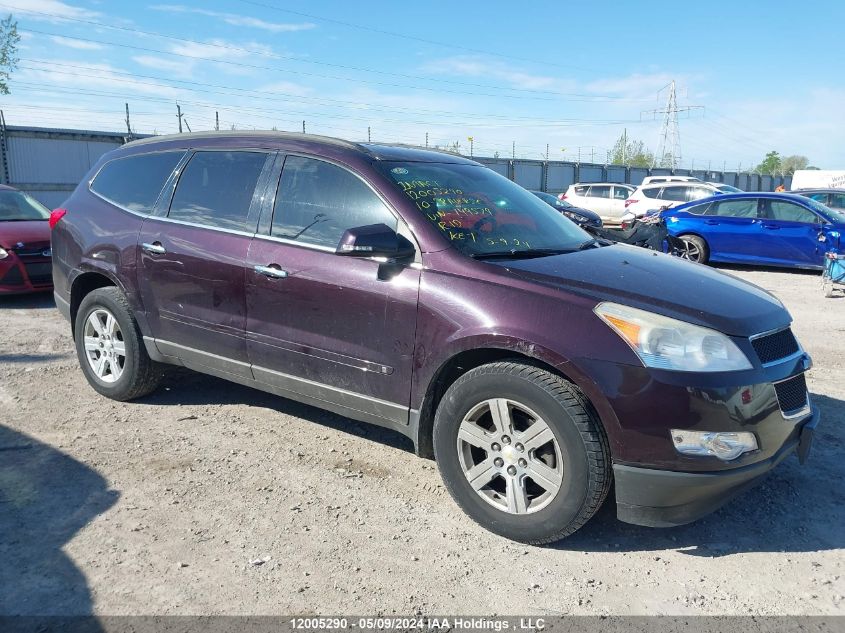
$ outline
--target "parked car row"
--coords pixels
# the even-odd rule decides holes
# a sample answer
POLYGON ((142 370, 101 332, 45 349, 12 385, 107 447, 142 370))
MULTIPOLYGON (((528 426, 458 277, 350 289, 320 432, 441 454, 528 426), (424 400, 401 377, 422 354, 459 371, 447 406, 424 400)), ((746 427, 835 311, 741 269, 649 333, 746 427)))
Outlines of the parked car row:
POLYGON ((704 182, 694 177, 665 175, 667 176, 647 176, 638 187, 617 183, 576 183, 568 187, 567 191, 559 195, 558 199, 598 213, 604 221, 619 222, 626 218, 640 217, 652 209, 674 206, 720 193, 739 192, 737 188, 721 183, 712 183, 704 182))
MULTIPOLYGON (((419 455, 435 458, 446 488, 460 507, 482 526, 514 540, 538 544, 563 538, 583 526, 600 508, 611 488, 620 520, 662 527, 687 523, 713 511, 794 453, 805 460, 819 415, 811 403, 804 376, 811 362, 790 329, 791 316, 776 298, 760 288, 687 260, 594 238, 563 215, 580 212, 548 203, 479 163, 452 154, 294 134, 233 132, 160 137, 133 142, 102 157, 62 207, 52 212, 56 304, 70 322, 82 372, 94 390, 116 400, 132 400, 155 390, 164 364, 180 365, 396 430, 411 438, 419 455)), ((623 205, 630 187, 598 184, 584 188, 623 205)), ((651 182, 643 187, 665 190, 674 183, 651 182)))

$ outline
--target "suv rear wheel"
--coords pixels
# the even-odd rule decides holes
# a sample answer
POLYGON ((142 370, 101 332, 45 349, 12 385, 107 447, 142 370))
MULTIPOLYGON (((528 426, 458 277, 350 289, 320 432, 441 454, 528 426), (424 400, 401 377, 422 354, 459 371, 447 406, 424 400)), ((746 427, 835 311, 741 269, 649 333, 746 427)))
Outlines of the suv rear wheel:
POLYGON ((138 327, 125 296, 117 287, 107 287, 94 290, 82 300, 75 321, 75 342, 80 365, 88 381, 97 392, 110 398, 121 401, 134 399, 152 392, 158 385, 162 373, 159 365, 149 358, 138 327))
POLYGON ((435 456, 445 484, 453 498, 470 517, 487 529, 513 540, 535 544, 555 541, 573 533, 591 518, 606 497, 611 480, 609 450, 599 422, 585 398, 576 387, 559 376, 540 368, 517 362, 498 362, 479 367, 466 373, 447 390, 436 413, 433 433, 435 456))

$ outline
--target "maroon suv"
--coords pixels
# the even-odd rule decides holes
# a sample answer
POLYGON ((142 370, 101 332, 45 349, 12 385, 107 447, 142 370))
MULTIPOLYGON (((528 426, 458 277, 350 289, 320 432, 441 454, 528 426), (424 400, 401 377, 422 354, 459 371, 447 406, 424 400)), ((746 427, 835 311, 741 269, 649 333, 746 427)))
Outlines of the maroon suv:
POLYGON ((811 363, 790 330, 790 316, 778 300, 761 289, 705 267, 642 249, 597 241, 526 190, 473 161, 446 153, 270 132, 178 135, 136 141, 105 155, 52 219, 55 293, 58 306, 71 323, 82 370, 96 392, 122 401, 154 391, 164 364, 180 365, 403 432, 414 441, 418 454, 435 458, 452 497, 471 517, 494 532, 524 542, 543 543, 569 535, 593 516, 614 484, 619 518, 650 526, 678 525, 709 513, 796 450, 803 461, 819 416, 809 401, 804 375, 811 363))

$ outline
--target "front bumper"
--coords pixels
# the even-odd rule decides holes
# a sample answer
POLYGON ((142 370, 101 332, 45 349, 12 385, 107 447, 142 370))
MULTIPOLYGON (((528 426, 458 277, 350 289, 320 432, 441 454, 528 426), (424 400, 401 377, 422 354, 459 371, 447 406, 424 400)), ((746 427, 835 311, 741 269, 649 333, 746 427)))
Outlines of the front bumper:
POLYGON ((0 295, 29 293, 45 291, 52 289, 52 259, 47 257, 21 257, 10 251, 9 256, 0 261, 0 295))
POLYGON ((624 522, 652 527, 672 527, 692 522, 716 510, 742 491, 756 484, 770 471, 794 451, 803 465, 807 457, 815 428, 818 424, 820 416, 817 408, 813 408, 811 415, 797 426, 794 435, 773 455, 767 459, 734 469, 715 472, 679 472, 644 468, 618 464, 614 465, 615 486, 618 518, 624 522))

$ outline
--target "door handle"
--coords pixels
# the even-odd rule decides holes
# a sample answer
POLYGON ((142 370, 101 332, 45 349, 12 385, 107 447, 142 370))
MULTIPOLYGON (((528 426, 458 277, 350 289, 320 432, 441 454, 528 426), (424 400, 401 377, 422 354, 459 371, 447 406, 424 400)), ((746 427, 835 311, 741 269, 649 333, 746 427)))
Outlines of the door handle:
POLYGON ((166 249, 162 246, 160 242, 157 241, 152 243, 142 243, 142 249, 146 252, 151 254, 160 255, 166 253, 166 249))
POLYGON ((275 264, 272 264, 267 266, 257 265, 253 267, 256 273, 272 278, 286 278, 288 275, 287 271, 283 270, 275 264))
POLYGON ((763 228, 770 230, 779 230, 780 228, 781 227, 777 225, 765 224, 764 223, 763 228))
POLYGON ((706 220, 705 223, 709 225, 718 225, 720 221, 716 220, 706 220))

